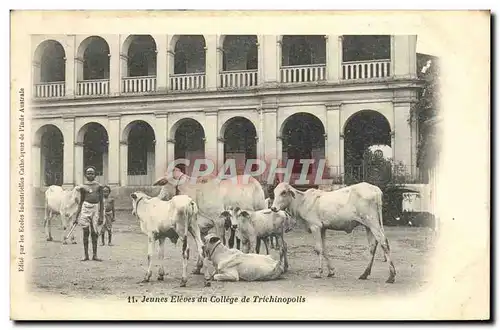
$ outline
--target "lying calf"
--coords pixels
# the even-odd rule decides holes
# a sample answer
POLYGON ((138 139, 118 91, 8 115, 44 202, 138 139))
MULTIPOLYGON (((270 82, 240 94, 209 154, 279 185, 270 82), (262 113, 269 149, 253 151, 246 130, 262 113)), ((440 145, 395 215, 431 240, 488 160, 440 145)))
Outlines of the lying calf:
POLYGON ((208 256, 208 260, 212 262, 216 270, 213 279, 217 281, 262 281, 278 279, 284 272, 284 252, 282 248, 279 262, 267 255, 251 254, 247 254, 235 249, 230 249, 223 245, 219 237, 213 234, 208 234, 205 238, 205 245, 208 256))

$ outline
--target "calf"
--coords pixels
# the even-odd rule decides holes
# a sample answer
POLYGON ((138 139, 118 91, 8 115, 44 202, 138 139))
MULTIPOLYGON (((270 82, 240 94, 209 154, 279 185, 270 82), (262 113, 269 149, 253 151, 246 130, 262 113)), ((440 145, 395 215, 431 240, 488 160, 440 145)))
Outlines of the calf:
MULTIPOLYGON (((164 257, 164 243, 166 238, 170 239, 175 245, 180 238, 182 245, 182 252, 183 264, 182 272, 181 287, 185 287, 187 282, 187 267, 189 255, 189 250, 187 238, 189 232, 194 240, 197 248, 199 260, 203 260, 203 244, 197 220, 198 209, 196 204, 188 195, 181 195, 175 196, 168 201, 164 201, 157 197, 151 197, 142 192, 135 192, 130 195, 132 199, 132 214, 138 218, 140 225, 141 231, 148 236, 148 268, 143 282, 148 282, 152 275, 151 267, 152 265, 152 255, 156 241, 159 241, 158 256, 161 263, 164 257)), ((163 280, 165 272, 162 264, 160 264, 158 275, 158 280, 163 280)), ((205 286, 210 286, 208 275, 208 270, 206 270, 205 282, 205 286)))
POLYGON ((211 261, 216 269, 216 273, 213 278, 217 281, 262 281, 279 279, 284 272, 284 252, 282 248, 280 255, 280 260, 277 261, 266 255, 252 254, 246 254, 236 249, 230 249, 223 245, 219 237, 209 233, 205 238, 206 247, 208 260, 211 261))
POLYGON ((242 243, 243 253, 259 253, 258 248, 258 240, 263 240, 266 247, 267 254, 269 254, 269 249, 267 243, 267 238, 276 237, 277 241, 284 253, 285 271, 288 269, 287 246, 284 237, 284 233, 289 231, 293 228, 295 224, 290 216, 285 211, 273 212, 269 209, 253 211, 242 210, 238 208, 234 208, 229 213, 231 214, 232 226, 237 229, 242 243))
MULTIPOLYGON (((65 231, 70 223, 70 219, 76 215, 81 198, 80 186, 77 186, 70 190, 65 190, 60 186, 52 185, 48 187, 45 193, 45 207, 44 228, 47 242, 53 240, 51 233, 51 221, 55 214, 59 214, 63 230, 65 231)), ((67 237, 63 233, 62 243, 67 245, 67 237)), ((72 244, 76 244, 75 236, 72 233, 71 240, 72 244)))

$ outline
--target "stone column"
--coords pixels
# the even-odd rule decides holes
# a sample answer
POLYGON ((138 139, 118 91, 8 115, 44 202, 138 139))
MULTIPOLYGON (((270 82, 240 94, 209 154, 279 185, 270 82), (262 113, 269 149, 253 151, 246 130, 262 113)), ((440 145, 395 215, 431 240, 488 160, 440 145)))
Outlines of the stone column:
POLYGON ((342 36, 336 35, 325 35, 326 47, 326 62, 327 80, 331 82, 339 82, 342 78, 342 72, 341 68, 342 62, 342 36))
POLYGON ((165 168, 165 170, 167 169, 169 164, 175 160, 175 140, 170 138, 168 139, 167 140, 167 168, 165 168))
POLYGON ((393 70, 393 76, 396 78, 404 78, 402 79, 417 78, 416 57, 416 35, 395 35, 391 37, 391 58, 393 70))
POLYGON ((266 163, 270 163, 273 159, 277 159, 281 158, 277 150, 277 137, 279 133, 277 131, 277 105, 268 105, 263 107, 263 123, 264 127, 263 129, 264 133, 262 137, 264 148, 264 152, 263 156, 266 163))
MULTIPOLYGON (((116 96, 120 94, 121 90, 121 78, 122 76, 121 71, 123 71, 122 64, 121 44, 121 40, 120 35, 111 35, 107 38, 110 40, 109 49, 110 47, 110 63, 109 86, 109 90, 110 96, 116 96)), ((118 181, 115 182, 118 183, 118 181)))
POLYGON ((33 187, 38 188, 42 187, 41 166, 41 147, 40 142, 35 142, 37 143, 33 143, 31 149, 32 153, 30 158, 31 158, 32 171, 33 175, 33 187))
POLYGON ((119 178, 119 180, 120 186, 127 186, 128 184, 128 141, 123 139, 119 141, 119 178))
POLYGON ((416 140, 412 140, 412 126, 408 121, 410 116, 411 106, 412 103, 406 100, 397 100, 393 102, 394 104, 394 140, 394 160, 398 163, 404 163, 406 172, 409 175, 414 175, 416 164, 416 140))
POLYGON ((65 61, 65 96, 69 97, 73 97, 76 92, 76 84, 77 80, 75 54, 76 54, 75 43, 74 38, 75 40, 75 35, 68 35, 68 42, 66 46, 66 54, 64 59, 65 61))
POLYGON ((75 184, 82 184, 83 182, 83 166, 84 146, 83 142, 75 142, 74 144, 75 148, 74 150, 75 160, 75 184))
POLYGON ((108 146, 108 169, 107 176, 108 180, 108 185, 113 186, 118 186, 120 182, 120 173, 119 169, 121 168, 120 159, 120 115, 109 115, 108 118, 108 137, 109 141, 108 146))
POLYGON ((263 43, 260 48, 262 55, 263 61, 261 66, 259 62, 259 67, 262 66, 263 74, 263 79, 262 83, 267 86, 275 86, 279 80, 279 69, 281 61, 281 43, 278 39, 278 36, 272 35, 263 35, 262 39, 263 43))
POLYGON ((345 167, 344 158, 344 135, 342 131, 339 136, 339 156, 340 162, 339 160, 340 166, 339 165, 340 170, 341 181, 343 184, 344 180, 345 167))
POLYGON ((63 117, 63 127, 64 147, 63 156, 64 160, 63 169, 63 187, 66 188, 73 187, 75 182, 74 177, 75 164, 74 162, 75 158, 74 153, 74 138, 75 134, 74 123, 74 117, 63 117))
POLYGON ((327 134, 328 138, 325 144, 326 148, 325 152, 330 175, 335 179, 339 177, 341 173, 340 141, 341 128, 340 125, 340 114, 341 104, 339 103, 326 104, 327 116, 327 134))
POLYGON ((78 82, 84 81, 83 80, 83 58, 81 58, 75 57, 74 61, 75 69, 75 78, 76 80, 75 95, 79 95, 80 94, 78 88, 78 82))
POLYGON ((257 44, 257 59, 258 65, 257 63, 258 68, 257 69, 257 85, 261 85, 264 81, 265 80, 264 63, 265 62, 263 48, 263 40, 264 36, 262 35, 258 35, 257 44))
POLYGON ((205 112, 205 128, 204 126, 205 134, 205 158, 213 162, 215 167, 215 172, 219 169, 222 164, 219 163, 218 156, 218 142, 217 138, 218 128, 218 109, 210 109, 205 112))
POLYGON ((206 61, 205 65, 206 83, 206 90, 216 90, 219 86, 219 78, 220 62, 222 58, 222 50, 217 44, 218 35, 205 35, 206 41, 206 61))
POLYGON ((162 92, 166 92, 168 89, 169 76, 168 53, 169 47, 168 43, 169 37, 168 35, 152 35, 156 43, 157 64, 156 81, 157 87, 157 91, 162 92))
POLYGON ((168 129, 168 117, 167 113, 155 113, 156 120, 155 121, 155 138, 156 142, 155 147, 155 180, 163 176, 167 169, 167 151, 168 129))

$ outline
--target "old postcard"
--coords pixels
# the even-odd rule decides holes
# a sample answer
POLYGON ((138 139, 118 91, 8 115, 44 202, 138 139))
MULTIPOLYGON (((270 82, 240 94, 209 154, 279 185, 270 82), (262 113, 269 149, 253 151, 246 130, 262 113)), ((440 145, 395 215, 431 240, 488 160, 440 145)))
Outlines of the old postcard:
POLYGON ((490 318, 489 110, 490 70, 490 13, 486 11, 309 12, 41 11, 12 11, 11 16, 11 284, 11 318, 17 320, 486 320, 490 318))

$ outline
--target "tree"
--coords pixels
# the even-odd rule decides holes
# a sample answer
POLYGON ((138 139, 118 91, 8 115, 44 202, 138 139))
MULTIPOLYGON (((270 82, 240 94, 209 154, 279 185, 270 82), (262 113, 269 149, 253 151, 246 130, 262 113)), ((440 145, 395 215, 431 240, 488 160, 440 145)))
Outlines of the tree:
POLYGON ((366 149, 363 155, 362 164, 358 170, 345 173, 344 179, 347 186, 361 182, 366 182, 378 186, 381 190, 383 194, 383 212, 384 224, 397 224, 396 217, 400 216, 402 212, 403 199, 404 199, 403 193, 408 191, 406 184, 410 177, 408 173, 407 168, 402 162, 396 162, 391 159, 384 158, 382 154, 366 149))
POLYGON ((417 160, 417 164, 421 169, 432 168, 435 164, 440 150, 439 139, 439 130, 438 121, 440 109, 439 101, 441 96, 439 88, 440 76, 439 67, 436 58, 424 55, 420 55, 417 62, 419 69, 418 76, 425 82, 420 92, 418 102, 414 104, 410 118, 410 122, 417 121, 418 129, 417 160))

